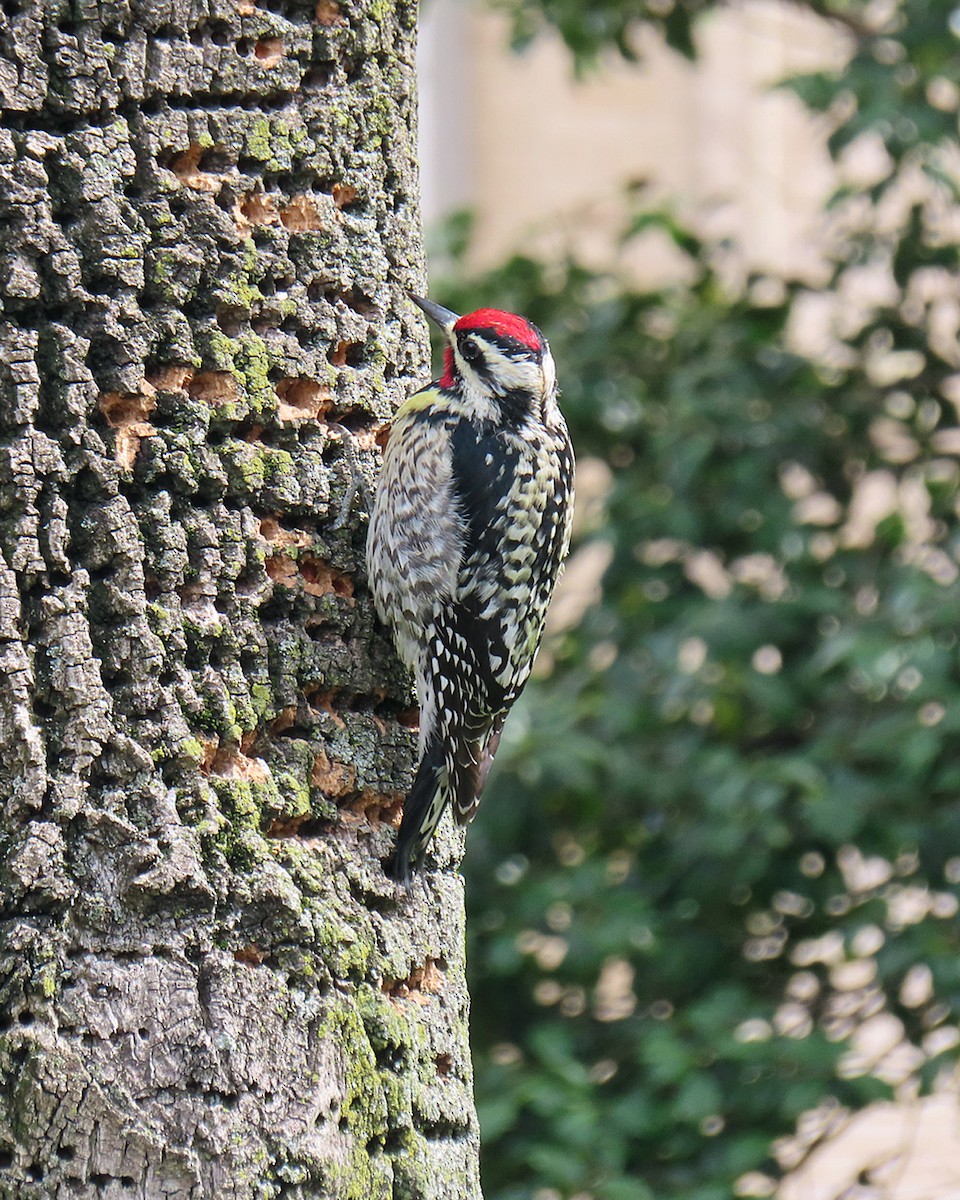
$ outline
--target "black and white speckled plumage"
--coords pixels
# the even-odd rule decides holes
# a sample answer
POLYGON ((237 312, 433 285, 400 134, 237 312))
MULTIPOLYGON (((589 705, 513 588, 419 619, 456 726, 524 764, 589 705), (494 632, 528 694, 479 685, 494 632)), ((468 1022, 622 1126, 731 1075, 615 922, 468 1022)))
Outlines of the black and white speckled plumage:
POLYGON ((443 326, 451 342, 443 378, 412 396, 398 412, 391 429, 371 517, 367 550, 368 572, 378 615, 392 628, 399 653, 414 672, 421 706, 420 765, 404 811, 394 867, 396 877, 406 882, 420 863, 447 802, 460 824, 471 820, 507 713, 528 679, 541 637, 545 616, 569 544, 574 470, 572 447, 558 406, 553 360, 541 333, 521 318, 487 309, 461 318, 427 302, 417 302, 443 326))

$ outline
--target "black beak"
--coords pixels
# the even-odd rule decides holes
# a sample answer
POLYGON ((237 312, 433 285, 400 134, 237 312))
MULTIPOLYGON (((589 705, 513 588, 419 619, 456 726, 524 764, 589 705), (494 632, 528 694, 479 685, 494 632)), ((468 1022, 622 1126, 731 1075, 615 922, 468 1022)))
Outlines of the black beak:
POLYGON ((425 314, 431 320, 445 333, 449 333, 453 326, 459 319, 459 315, 430 300, 422 298, 408 292, 409 297, 425 314))

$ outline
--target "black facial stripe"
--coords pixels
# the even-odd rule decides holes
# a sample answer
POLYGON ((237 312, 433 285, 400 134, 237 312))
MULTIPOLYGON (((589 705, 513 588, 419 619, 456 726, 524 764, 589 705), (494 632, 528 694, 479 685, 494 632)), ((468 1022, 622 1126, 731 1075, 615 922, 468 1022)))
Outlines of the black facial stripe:
POLYGON ((533 327, 540 341, 540 346, 535 349, 512 337, 500 334, 492 328, 486 327, 471 330, 460 335, 459 340, 461 355, 465 344, 471 340, 471 335, 475 335, 496 348, 506 355, 512 358, 532 358, 538 360, 542 357, 546 343, 539 330, 533 327))

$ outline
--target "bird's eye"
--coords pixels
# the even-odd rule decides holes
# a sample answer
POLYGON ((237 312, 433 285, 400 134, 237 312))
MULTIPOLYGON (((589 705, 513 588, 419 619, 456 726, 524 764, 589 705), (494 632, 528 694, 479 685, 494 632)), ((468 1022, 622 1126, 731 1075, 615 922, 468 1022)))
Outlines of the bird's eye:
POLYGON ((459 345, 459 352, 464 361, 470 364, 476 364, 482 359, 483 353, 476 341, 471 338, 463 340, 459 345))

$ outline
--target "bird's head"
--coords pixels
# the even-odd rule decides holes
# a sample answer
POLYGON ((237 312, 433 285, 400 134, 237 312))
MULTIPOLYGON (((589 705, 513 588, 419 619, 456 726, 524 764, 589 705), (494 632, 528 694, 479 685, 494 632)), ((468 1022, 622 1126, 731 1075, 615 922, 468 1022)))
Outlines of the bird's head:
POLYGON ((444 355, 444 371, 439 381, 441 387, 459 392, 478 417, 519 424, 526 418, 545 420, 556 403, 556 372, 549 346, 538 328, 521 316, 487 307, 461 316, 433 302, 410 294, 411 298, 442 331, 447 339, 444 355))

